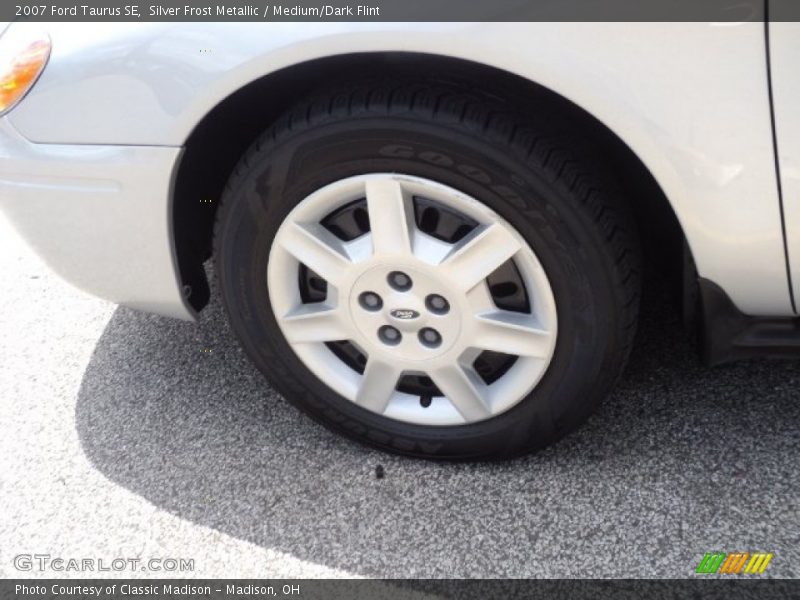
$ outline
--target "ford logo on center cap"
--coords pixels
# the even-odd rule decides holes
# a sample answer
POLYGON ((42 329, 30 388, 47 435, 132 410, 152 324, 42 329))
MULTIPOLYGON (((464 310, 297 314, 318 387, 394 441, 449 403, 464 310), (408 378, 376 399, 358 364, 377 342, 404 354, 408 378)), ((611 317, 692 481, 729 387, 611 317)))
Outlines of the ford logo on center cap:
POLYGON ((394 309, 390 311, 390 315, 394 318, 402 320, 409 320, 414 319, 420 316, 420 312, 410 309, 394 309))

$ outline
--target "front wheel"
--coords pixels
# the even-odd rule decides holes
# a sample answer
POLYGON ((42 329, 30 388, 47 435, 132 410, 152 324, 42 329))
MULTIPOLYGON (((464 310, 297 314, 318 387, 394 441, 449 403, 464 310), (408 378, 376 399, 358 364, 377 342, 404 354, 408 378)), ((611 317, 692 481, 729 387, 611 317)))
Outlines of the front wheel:
POLYGON ((535 126, 492 99, 449 87, 386 88, 388 84, 368 84, 322 95, 293 111, 262 136, 241 162, 227 188, 217 221, 216 256, 222 295, 231 324, 250 357, 286 398, 332 429, 387 450, 424 457, 456 459, 509 457, 549 444, 583 421, 610 387, 624 365, 632 340, 638 305, 638 249, 627 218, 588 166, 575 160, 575 149, 544 140, 535 126))

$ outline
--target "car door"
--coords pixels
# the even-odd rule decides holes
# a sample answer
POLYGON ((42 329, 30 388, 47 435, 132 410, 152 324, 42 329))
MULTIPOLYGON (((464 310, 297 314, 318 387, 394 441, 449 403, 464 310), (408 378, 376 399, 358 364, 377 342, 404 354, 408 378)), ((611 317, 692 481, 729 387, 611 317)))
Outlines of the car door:
MULTIPOLYGON (((781 191, 790 282, 795 313, 800 305, 800 66, 800 21, 769 22, 768 37, 777 167, 781 191)), ((772 14, 778 18, 784 18, 792 8, 793 0, 781 0, 771 3, 772 14)))

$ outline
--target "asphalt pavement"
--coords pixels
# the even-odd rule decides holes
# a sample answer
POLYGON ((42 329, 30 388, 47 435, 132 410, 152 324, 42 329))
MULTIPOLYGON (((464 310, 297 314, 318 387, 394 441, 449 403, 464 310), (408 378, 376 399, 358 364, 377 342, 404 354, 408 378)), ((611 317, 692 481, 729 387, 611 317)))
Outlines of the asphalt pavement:
MULTIPOLYGON (((233 338, 217 300, 203 312, 197 325, 116 307, 71 288, 49 272, 0 219, 0 269, 5 287, 0 295, 0 540, 0 577, 86 575, 16 570, 13 558, 20 553, 111 559, 120 556, 194 558, 194 570, 183 577, 691 577, 706 551, 761 551, 775 553, 765 576, 800 577, 800 362, 748 361, 707 370, 700 363, 674 311, 655 288, 643 318, 631 364, 615 392, 587 424, 555 446, 525 458, 497 464, 441 464, 387 455, 338 437, 305 417, 273 391, 249 362, 233 338)), ((123 577, 154 574, 121 571, 123 577)))

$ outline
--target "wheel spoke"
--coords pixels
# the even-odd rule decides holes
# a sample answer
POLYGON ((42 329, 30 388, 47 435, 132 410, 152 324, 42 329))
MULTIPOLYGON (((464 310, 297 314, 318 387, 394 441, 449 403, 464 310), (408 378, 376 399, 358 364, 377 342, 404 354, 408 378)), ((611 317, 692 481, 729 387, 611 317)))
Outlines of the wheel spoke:
POLYGON ((401 184, 396 180, 387 177, 368 180, 366 184, 367 205, 369 217, 373 250, 376 255, 404 255, 412 253, 413 231, 414 225, 413 204, 406 194, 401 184))
POLYGON ((450 401, 467 422, 484 419, 491 416, 488 400, 488 392, 487 387, 471 369, 466 369, 457 364, 452 364, 436 370, 430 373, 431 378, 439 389, 450 401))
POLYGON ((520 242, 506 227, 497 223, 477 229, 455 245, 452 251, 441 264, 441 268, 446 269, 462 291, 469 291, 515 254, 521 247, 520 242))
POLYGON ((477 348, 514 355, 544 358, 548 355, 552 342, 552 333, 544 329, 535 317, 525 314, 499 310, 481 314, 475 316, 476 325, 474 341, 472 345, 477 348))
POLYGON ((356 403, 365 408, 382 414, 386 409, 393 394, 401 372, 396 366, 390 363, 380 361, 374 358, 370 358, 367 363, 356 398, 356 403))
POLYGON ((280 234, 279 242, 283 248, 329 283, 336 286, 346 271, 352 264, 341 241, 323 227, 316 225, 306 225, 298 223, 293 223, 280 234))
POLYGON ((345 340, 353 336, 349 329, 345 316, 339 308, 335 308, 322 304, 305 304, 285 315, 281 320, 281 325, 287 340, 291 343, 323 342, 345 340))

